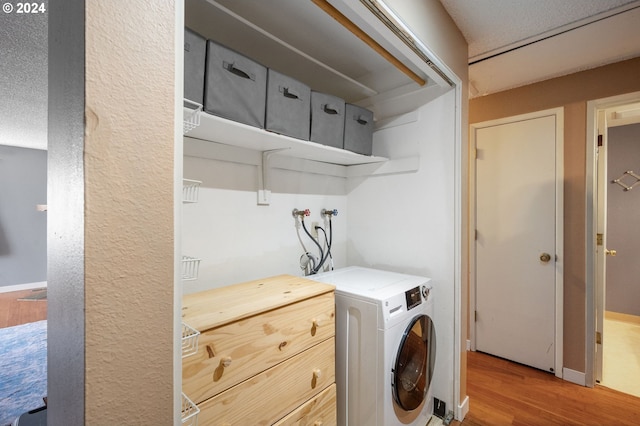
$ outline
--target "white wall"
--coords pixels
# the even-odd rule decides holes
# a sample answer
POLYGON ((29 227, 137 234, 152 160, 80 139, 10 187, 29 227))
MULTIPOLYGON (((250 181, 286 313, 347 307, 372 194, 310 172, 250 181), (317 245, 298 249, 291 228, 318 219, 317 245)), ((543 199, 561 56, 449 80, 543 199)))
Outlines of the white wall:
MULTIPOLYGON (((258 170, 256 166, 185 156, 184 161, 184 178, 202 181, 197 204, 183 204, 183 254, 201 259, 198 280, 186 281, 184 287, 185 294, 280 274, 304 275, 298 264, 300 257, 304 252, 297 236, 292 209, 309 209, 312 215, 304 219, 308 229, 313 221, 325 223, 320 213, 322 209, 338 209, 338 216, 332 219, 333 237, 332 255, 336 267, 344 267, 346 258, 347 214, 347 198, 345 194, 345 179, 326 175, 309 174, 276 169, 271 171, 271 202, 269 206, 257 205, 258 170)), ((301 228, 300 234, 307 249, 317 255, 318 250, 301 228)))
POLYGON ((418 172, 367 178, 351 182, 348 197, 348 216, 347 264, 357 265, 432 277, 437 342, 436 365, 433 385, 433 395, 447 403, 447 410, 454 410, 454 287, 455 271, 454 200, 455 147, 454 140, 455 124, 453 111, 455 107, 455 91, 452 90, 417 111, 414 122, 380 130, 374 136, 375 152, 384 152, 393 158, 417 155, 421 159, 418 172))

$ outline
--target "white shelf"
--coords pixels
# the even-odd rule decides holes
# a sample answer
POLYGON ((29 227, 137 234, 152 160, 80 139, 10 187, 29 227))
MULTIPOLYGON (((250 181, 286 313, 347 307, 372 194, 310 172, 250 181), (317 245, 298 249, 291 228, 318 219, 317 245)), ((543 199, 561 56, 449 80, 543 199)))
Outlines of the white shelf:
MULTIPOLYGON (((196 139, 236 146, 262 152, 274 150, 282 150, 277 153, 280 155, 340 165, 352 165, 378 163, 387 161, 387 157, 367 156, 341 149, 285 136, 202 112, 200 116, 200 125, 190 130, 185 136, 196 139)), ((194 111, 184 107, 185 117, 194 111)))

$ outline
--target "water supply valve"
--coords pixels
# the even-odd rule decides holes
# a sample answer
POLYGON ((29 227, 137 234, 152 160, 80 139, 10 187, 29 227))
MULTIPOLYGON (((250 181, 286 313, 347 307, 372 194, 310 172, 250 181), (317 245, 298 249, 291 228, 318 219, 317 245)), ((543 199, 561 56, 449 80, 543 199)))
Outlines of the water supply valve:
POLYGON ((331 216, 337 216, 338 212, 338 210, 336 209, 331 209, 333 210, 327 209, 322 209, 321 212, 322 215, 331 216))
POLYGON ((295 217, 299 216, 302 218, 304 218, 304 216, 310 216, 310 211, 309 209, 299 210, 294 208, 292 212, 292 215, 295 217))

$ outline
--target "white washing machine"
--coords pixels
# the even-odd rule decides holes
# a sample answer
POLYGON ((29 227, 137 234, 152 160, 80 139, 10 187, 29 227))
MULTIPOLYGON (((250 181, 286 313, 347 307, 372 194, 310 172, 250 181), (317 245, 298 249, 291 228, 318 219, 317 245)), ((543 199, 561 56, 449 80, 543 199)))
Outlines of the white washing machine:
POLYGON ((358 267, 350 267, 315 275, 307 278, 336 285, 336 373, 338 426, 386 426, 399 425, 424 426, 432 415, 433 407, 430 385, 435 366, 436 342, 435 329, 432 321, 434 309, 429 278, 358 267))

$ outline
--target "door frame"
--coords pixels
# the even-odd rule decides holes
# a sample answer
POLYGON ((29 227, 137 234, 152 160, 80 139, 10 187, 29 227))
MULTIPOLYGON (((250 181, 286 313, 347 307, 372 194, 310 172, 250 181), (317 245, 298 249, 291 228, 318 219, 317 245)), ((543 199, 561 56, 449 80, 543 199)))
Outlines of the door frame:
POLYGON ((598 262, 598 255, 596 239, 598 224, 598 167, 597 162, 598 114, 609 108, 640 102, 640 91, 631 93, 593 100, 587 102, 586 150, 586 228, 585 232, 586 242, 585 250, 586 306, 586 324, 585 353, 586 357, 585 374, 585 385, 592 388, 595 384, 598 371, 597 363, 602 361, 602 352, 597 353, 596 344, 596 333, 603 321, 604 315, 603 309, 598 310, 598 302, 604 291, 604 281, 597 278, 602 272, 601 268, 606 268, 606 260, 598 262))
POLYGON ((476 351, 476 335, 474 317, 474 313, 476 309, 476 169, 476 134, 479 129, 549 116, 555 116, 556 124, 556 234, 555 248, 557 257, 555 267, 555 377, 563 378, 563 268, 564 258, 563 254, 564 234, 564 210, 563 206, 564 194, 564 107, 559 107, 540 111, 471 124, 469 134, 470 144, 469 179, 469 256, 469 340, 467 346, 471 351, 476 351))

